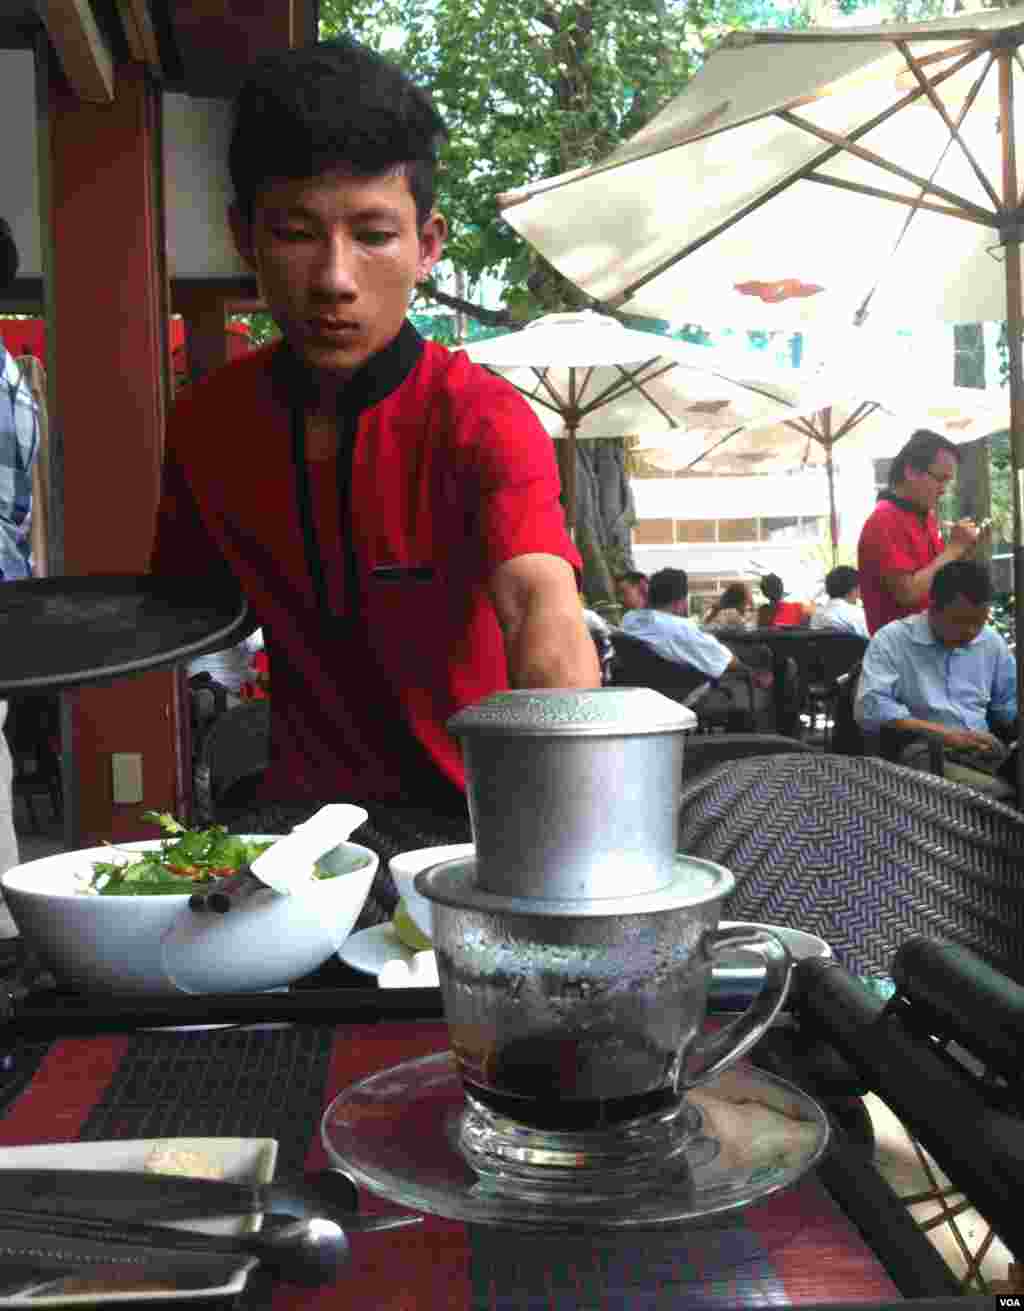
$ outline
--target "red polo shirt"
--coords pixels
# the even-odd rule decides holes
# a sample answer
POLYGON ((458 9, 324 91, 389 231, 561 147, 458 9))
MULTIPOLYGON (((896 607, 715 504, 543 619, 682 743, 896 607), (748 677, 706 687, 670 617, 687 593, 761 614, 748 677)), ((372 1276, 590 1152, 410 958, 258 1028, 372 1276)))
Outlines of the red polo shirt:
POLYGON ((887 623, 927 609, 927 599, 915 607, 901 607, 882 581, 882 577, 897 573, 911 574, 926 566, 942 552, 944 545, 935 516, 930 511, 925 517, 905 499, 883 492, 874 510, 863 526, 858 545, 858 575, 868 630, 872 634, 887 623))
POLYGON ((579 558, 565 530, 553 445, 521 394, 464 356, 421 339, 409 324, 346 386, 339 411, 337 448, 323 459, 307 459, 297 397, 308 383, 290 350, 278 343, 227 365, 181 396, 169 420, 163 491, 152 564, 154 572, 182 575, 227 570, 238 581, 262 627, 270 664, 271 754, 264 794, 273 801, 340 799, 460 807, 465 783, 460 751, 443 725, 456 710, 508 685, 503 641, 487 585, 500 563, 535 551, 560 556, 579 568, 579 558))

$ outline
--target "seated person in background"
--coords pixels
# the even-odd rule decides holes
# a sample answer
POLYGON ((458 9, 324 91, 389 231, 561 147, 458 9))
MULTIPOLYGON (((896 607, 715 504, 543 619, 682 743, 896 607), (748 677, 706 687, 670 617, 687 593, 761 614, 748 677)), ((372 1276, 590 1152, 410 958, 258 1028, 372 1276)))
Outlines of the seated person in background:
POLYGON ((611 636, 613 627, 596 611, 587 607, 581 595, 584 620, 594 644, 601 669, 601 680, 603 684, 610 682, 612 662, 614 658, 614 649, 611 636))
POLYGON ((825 587, 829 600, 817 607, 810 621, 810 629, 849 632, 867 639, 869 635, 863 608, 858 604, 860 596, 858 571, 850 566, 838 566, 829 572, 825 579, 825 587))
POLYGON ((753 600, 750 588, 746 584, 739 583, 728 586, 720 595, 717 602, 703 619, 703 627, 707 630, 734 628, 751 628, 753 624, 753 600))
POLYGON ((1005 747, 991 731, 993 727, 1009 738, 1014 734, 1017 720, 1016 665, 1004 639, 988 623, 992 591, 989 573, 975 561, 961 560, 946 564, 932 576, 929 611, 893 621, 876 632, 867 648, 855 704, 855 717, 867 732, 877 732, 885 726, 937 736, 955 756, 977 761, 978 769, 951 761, 946 767, 946 777, 993 790, 993 772, 1005 758, 1005 747))
POLYGON ((649 581, 647 575, 639 571, 631 570, 620 575, 615 579, 619 598, 624 611, 645 609, 648 604, 648 597, 649 581))
POLYGON ((783 581, 777 574, 770 574, 761 579, 760 588, 767 601, 757 609, 757 627, 798 627, 806 624, 812 615, 814 607, 808 603, 784 600, 785 592, 783 581))
POLYGON ((629 611, 622 623, 623 631, 647 643, 660 655, 667 659, 696 668, 712 679, 718 680, 722 675, 745 667, 730 649, 688 617, 688 575, 681 569, 665 568, 652 575, 649 585, 649 608, 629 611))

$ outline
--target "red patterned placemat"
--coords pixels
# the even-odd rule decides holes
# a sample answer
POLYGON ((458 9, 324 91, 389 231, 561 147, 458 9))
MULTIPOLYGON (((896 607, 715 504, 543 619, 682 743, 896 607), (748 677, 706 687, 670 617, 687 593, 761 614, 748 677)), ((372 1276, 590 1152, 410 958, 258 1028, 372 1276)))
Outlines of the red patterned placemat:
MULTIPOLYGON (((352 1259, 339 1285, 321 1292, 278 1287, 270 1298, 256 1280, 241 1306, 272 1305, 273 1311, 336 1311, 361 1306, 380 1311, 555 1311, 751 1307, 896 1300, 897 1289, 814 1175, 718 1227, 705 1229, 588 1236, 582 1239, 486 1229, 429 1216, 410 1229, 352 1236, 352 1259)), ((145 1034, 128 1037, 63 1040, 52 1045, 31 1082, 0 1119, 0 1146, 106 1137, 137 1137, 211 1133, 276 1137, 282 1143, 281 1170, 316 1169, 328 1162, 318 1134, 321 1111, 344 1086, 376 1070, 447 1048, 447 1030, 441 1022, 380 1024, 145 1034)), ((365 1210, 390 1209, 390 1203, 366 1196, 365 1210)))

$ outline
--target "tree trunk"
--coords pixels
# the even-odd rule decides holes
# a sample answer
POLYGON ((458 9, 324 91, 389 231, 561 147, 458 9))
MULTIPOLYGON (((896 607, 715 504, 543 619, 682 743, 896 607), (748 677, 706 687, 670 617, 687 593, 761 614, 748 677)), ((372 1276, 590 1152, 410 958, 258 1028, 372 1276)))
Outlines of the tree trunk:
POLYGON ((634 501, 626 469, 625 442, 619 439, 580 440, 577 445, 576 484, 576 543, 583 560, 583 586, 588 603, 594 608, 616 604, 614 580, 616 574, 633 567, 631 532, 635 517, 634 501))

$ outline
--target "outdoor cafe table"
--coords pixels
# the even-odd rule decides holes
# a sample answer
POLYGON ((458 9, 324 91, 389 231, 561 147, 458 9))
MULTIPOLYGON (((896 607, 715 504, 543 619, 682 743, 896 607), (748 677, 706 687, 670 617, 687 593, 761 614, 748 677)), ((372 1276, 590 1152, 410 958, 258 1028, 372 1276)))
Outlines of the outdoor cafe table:
MULTIPOLYGON (((689 1235, 684 1229, 572 1236, 491 1229, 426 1215, 422 1224, 393 1231, 352 1236, 352 1257, 336 1285, 317 1291, 274 1285, 256 1270, 236 1304, 243 1311, 328 1311, 349 1307, 391 1311, 503 1311, 515 1308, 702 1308, 885 1304, 905 1296, 944 1306, 957 1285, 869 1163, 838 1136, 818 1170, 713 1229, 689 1235), (868 1235, 873 1248, 836 1200, 839 1195, 868 1235)), ((372 1072, 448 1048, 447 1031, 433 1004, 422 1018, 404 1013, 402 995, 354 988, 343 1007, 326 1022, 182 1030, 156 1029, 45 1039, 8 1034, 8 1070, 0 1076, 0 1145, 184 1136, 273 1137, 279 1141, 277 1172, 283 1175, 328 1165, 319 1130, 323 1110, 344 1087, 372 1072)), ((392 1211, 394 1204, 363 1192, 365 1211, 392 1211)))

